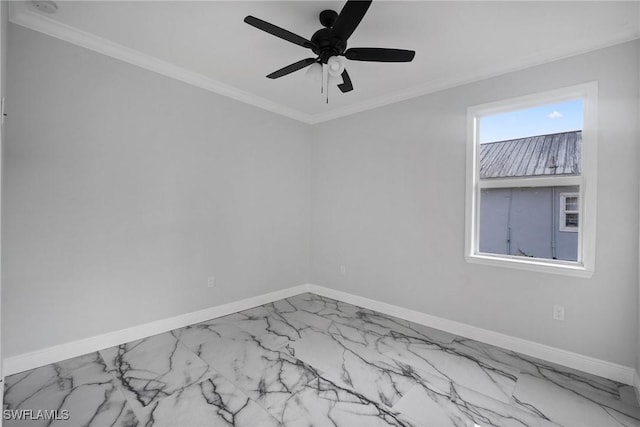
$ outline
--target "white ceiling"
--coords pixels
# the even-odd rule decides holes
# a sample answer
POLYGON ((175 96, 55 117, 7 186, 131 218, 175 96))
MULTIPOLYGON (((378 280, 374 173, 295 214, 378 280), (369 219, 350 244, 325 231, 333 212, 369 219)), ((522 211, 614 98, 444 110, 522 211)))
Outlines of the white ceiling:
POLYGON ((416 50, 416 57, 412 63, 374 63, 346 61, 355 90, 344 95, 334 86, 327 106, 321 94, 319 84, 307 79, 303 70, 275 80, 264 78, 270 72, 301 59, 314 56, 311 51, 278 38, 245 24, 242 18, 252 15, 308 38, 321 27, 317 15, 324 9, 341 10, 344 2, 322 1, 87 1, 57 1, 58 9, 55 14, 46 14, 36 10, 31 2, 10 3, 10 18, 13 22, 236 99, 309 123, 315 123, 449 87, 600 48, 640 37, 640 2, 582 1, 557 2, 537 1, 484 2, 388 1, 375 0, 358 28, 349 40, 349 47, 390 47, 416 50))

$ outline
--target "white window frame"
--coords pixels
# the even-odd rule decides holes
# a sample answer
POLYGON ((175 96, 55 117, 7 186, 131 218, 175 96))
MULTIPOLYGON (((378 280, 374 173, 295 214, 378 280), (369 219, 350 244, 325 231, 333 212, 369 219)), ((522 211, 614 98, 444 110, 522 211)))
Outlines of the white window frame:
POLYGON ((572 209, 571 211, 566 209, 566 199, 572 197, 578 197, 578 205, 580 205, 580 197, 579 193, 573 192, 561 192, 560 195, 560 199, 559 226, 559 231, 568 232, 578 232, 580 227, 568 226, 566 224, 566 213, 573 213, 578 214, 578 226, 580 223, 580 209, 573 211, 572 209))
POLYGON ((596 82, 582 84, 490 103, 468 107, 467 112, 467 157, 465 251, 466 262, 509 268, 582 277, 592 277, 595 267, 597 175, 597 102, 598 86, 596 82), (479 121, 481 117, 548 104, 578 99, 583 99, 582 159, 581 176, 503 178, 479 181, 479 121), (572 261, 524 257, 512 255, 479 252, 479 213, 480 191, 485 188, 524 187, 551 187, 554 186, 579 186, 578 260, 572 261))

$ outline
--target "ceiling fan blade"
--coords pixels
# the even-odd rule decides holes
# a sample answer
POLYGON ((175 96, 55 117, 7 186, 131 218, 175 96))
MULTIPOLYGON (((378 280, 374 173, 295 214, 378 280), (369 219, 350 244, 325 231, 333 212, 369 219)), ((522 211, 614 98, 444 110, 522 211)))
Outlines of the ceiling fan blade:
POLYGON ((308 66, 318 61, 314 58, 306 58, 282 68, 266 76, 267 78, 274 79, 284 76, 299 70, 308 66))
POLYGON ((347 59, 361 61, 386 62, 411 62, 414 58, 416 51, 400 49, 376 48, 349 48, 344 54, 347 59))
POLYGON ((331 35, 337 37, 346 42, 357 27, 366 13, 372 1, 370 0, 363 1, 357 0, 349 0, 342 9, 331 29, 331 35))
POLYGON ((341 91, 343 93, 345 93, 353 90, 353 87, 352 82, 348 74, 346 68, 341 75, 343 79, 343 83, 339 84, 338 87, 341 91))
POLYGON ((280 38, 303 47, 311 48, 315 45, 310 41, 296 34, 260 19, 252 16, 246 16, 244 22, 254 27, 280 38))

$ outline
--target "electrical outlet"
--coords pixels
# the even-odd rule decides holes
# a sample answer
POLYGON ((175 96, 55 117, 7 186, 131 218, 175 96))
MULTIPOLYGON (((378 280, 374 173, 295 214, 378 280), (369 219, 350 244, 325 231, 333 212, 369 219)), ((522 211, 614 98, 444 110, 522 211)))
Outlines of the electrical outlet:
POLYGON ((207 280, 207 287, 209 288, 213 288, 215 285, 215 277, 213 276, 209 276, 207 280))
POLYGON ((346 276, 347 274, 347 270, 346 265, 340 265, 339 267, 339 271, 341 276, 346 276))
POLYGON ((3 128, 4 126, 5 117, 7 116, 6 112, 5 111, 6 104, 5 103, 5 98, 3 97, 1 98, 0 99, 0 128, 3 128))
POLYGON ((557 305, 553 305, 553 319, 563 321, 565 320, 565 310, 564 306, 557 305))

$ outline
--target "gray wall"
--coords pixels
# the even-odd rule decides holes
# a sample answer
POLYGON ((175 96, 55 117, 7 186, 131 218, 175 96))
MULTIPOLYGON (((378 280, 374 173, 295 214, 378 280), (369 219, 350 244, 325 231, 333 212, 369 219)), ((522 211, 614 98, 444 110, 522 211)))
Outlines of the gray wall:
POLYGON ((310 191, 310 130, 303 124, 172 80, 12 24, 9 29, 8 65, 10 118, 5 152, 2 316, 4 358, 22 353, 189 312, 308 282, 309 263, 310 191), (207 289, 208 275, 216 274, 216 289, 207 289))
POLYGON ((632 367, 637 347, 638 269, 638 111, 638 45, 636 41, 410 100, 314 126, 312 193, 312 282, 344 291, 632 367), (466 108, 470 106, 594 80, 599 80, 599 164, 596 273, 587 279, 469 264, 464 259, 465 199, 466 108), (552 305, 565 305, 567 319, 562 322, 552 320, 552 305), (347 265, 347 277, 340 277, 340 264, 347 265))
POLYGON ((302 124, 206 92, 16 26, 9 27, 9 105, 11 115, 5 149, 3 193, 3 275, 2 304, 4 357, 180 314, 307 282, 315 283, 630 366, 638 348, 638 215, 639 205, 638 146, 638 41, 399 103, 308 128, 302 124), (466 112, 467 106, 592 80, 600 80, 598 247, 596 273, 590 280, 466 264, 463 258, 466 112), (566 305, 566 322, 551 321, 552 304, 566 305), (206 289, 206 276, 216 274, 217 289, 206 289), (340 276, 339 264, 348 265, 347 277, 340 276))
MULTIPOLYGON (((638 321, 638 327, 636 359, 636 381, 640 381, 640 278, 639 276, 638 287, 638 301, 639 307, 637 315, 638 321)), ((640 134, 640 72, 638 75, 638 114, 636 124, 636 128, 638 133, 640 134)), ((640 404, 640 382, 635 384, 638 388, 636 391, 636 396, 638 397, 638 401, 640 404)), ((637 45, 637 54, 640 58, 640 42, 637 45)), ((638 267, 640 270, 640 254, 639 252, 638 267)), ((640 155, 637 162, 640 166, 640 155)), ((637 221, 640 223, 640 216, 637 221)))
MULTIPOLYGON (((6 67, 7 45, 8 13, 8 2, 0 2, 0 98, 4 97, 6 93, 6 67)), ((2 194, 1 187, 3 174, 3 168, 4 160, 3 156, 5 136, 5 129, 3 126, 0 132, 0 212, 2 212, 2 194)), ((2 365, 3 351, 2 344, 0 341, 0 376, 2 371, 2 365)), ((0 306, 0 328, 2 328, 2 314, 1 303, 0 306)), ((1 260, 2 246, 0 243, 0 272, 2 269, 1 260)), ((0 223, 0 242, 2 237, 2 226, 0 223)), ((2 279, 0 276, 0 294, 2 287, 2 279)))

